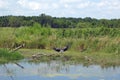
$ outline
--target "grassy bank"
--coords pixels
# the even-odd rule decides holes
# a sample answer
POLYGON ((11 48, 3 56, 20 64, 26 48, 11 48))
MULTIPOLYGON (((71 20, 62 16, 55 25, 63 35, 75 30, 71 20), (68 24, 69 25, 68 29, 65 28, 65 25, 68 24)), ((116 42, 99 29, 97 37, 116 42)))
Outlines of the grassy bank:
POLYGON ((0 49, 0 63, 5 63, 6 62, 18 60, 23 59, 23 57, 20 53, 16 52, 11 52, 5 49, 0 49))
MULTIPOLYGON (((107 28, 103 27, 91 28, 62 28, 56 29, 48 27, 44 27, 38 24, 33 24, 35 25, 27 27, 11 28, 0 28, 0 48, 9 48, 11 49, 16 47, 23 43, 25 43, 24 49, 41 49, 49 54, 54 52, 52 50, 53 47, 63 47, 68 44, 71 44, 69 51, 65 53, 67 54, 63 55, 66 56, 71 60, 75 60, 79 61, 84 60, 83 56, 84 58, 86 56, 91 58, 93 63, 111 64, 113 63, 120 64, 120 29, 118 28, 107 28), (51 51, 52 51, 52 52, 48 52, 51 51)), ((22 54, 27 57, 31 53, 32 55, 34 52, 34 51, 28 50, 28 52, 23 50, 22 53, 29 53, 29 54, 22 54)), ((35 51, 35 55, 37 52, 35 51)))
POLYGON ((63 47, 68 44, 69 44, 70 42, 71 46, 70 50, 72 50, 80 52, 97 52, 114 53, 120 53, 120 29, 118 28, 107 28, 103 27, 93 28, 74 28, 56 29, 50 28, 49 26, 47 27, 42 27, 42 26, 38 24, 34 24, 33 26, 28 27, 10 28, 0 28, 0 47, 3 48, 13 48, 18 46, 23 43, 25 43, 25 47, 23 48, 34 49, 47 49, 51 50, 54 47, 63 47))
POLYGON ((21 55, 25 55, 23 56, 27 58, 32 58, 32 55, 39 54, 41 53, 44 54, 48 55, 53 54, 53 56, 43 56, 33 60, 34 61, 39 61, 37 62, 41 61, 45 61, 58 60, 63 60, 65 62, 81 63, 85 65, 97 64, 103 66, 101 67, 114 66, 120 66, 120 55, 118 54, 117 54, 109 53, 111 54, 99 52, 88 53, 82 52, 68 51, 62 54, 60 54, 52 50, 36 49, 20 49, 19 51, 23 54, 21 55))

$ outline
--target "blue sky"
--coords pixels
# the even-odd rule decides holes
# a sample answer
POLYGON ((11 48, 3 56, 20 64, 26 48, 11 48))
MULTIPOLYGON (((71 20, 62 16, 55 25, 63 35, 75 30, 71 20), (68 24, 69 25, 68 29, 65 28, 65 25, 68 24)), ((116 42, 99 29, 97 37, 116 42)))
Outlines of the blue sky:
POLYGON ((118 18, 116 19, 120 18, 120 0, 0 0, 0 16, 7 15, 16 15, 33 16, 38 16, 42 13, 44 13, 48 15, 50 15, 54 17, 83 17, 81 18, 88 17, 97 18, 99 19, 104 18, 109 19, 118 18))

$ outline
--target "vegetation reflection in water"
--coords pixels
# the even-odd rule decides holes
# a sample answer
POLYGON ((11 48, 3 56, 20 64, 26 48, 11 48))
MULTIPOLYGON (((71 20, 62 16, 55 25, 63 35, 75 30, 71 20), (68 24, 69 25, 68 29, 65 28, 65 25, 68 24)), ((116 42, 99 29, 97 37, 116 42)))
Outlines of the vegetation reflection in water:
POLYGON ((0 65, 0 79, 3 80, 33 80, 62 80, 60 79, 67 80, 118 80, 120 79, 119 74, 120 76, 120 67, 118 66, 114 67, 112 66, 108 67, 104 67, 104 68, 98 65, 89 65, 85 66, 84 64, 77 64, 65 62, 59 61, 42 62, 34 63, 36 62, 29 62, 23 61, 18 63, 23 66, 24 66, 24 69, 21 68, 17 66, 13 63, 6 64, 2 65, 0 65))

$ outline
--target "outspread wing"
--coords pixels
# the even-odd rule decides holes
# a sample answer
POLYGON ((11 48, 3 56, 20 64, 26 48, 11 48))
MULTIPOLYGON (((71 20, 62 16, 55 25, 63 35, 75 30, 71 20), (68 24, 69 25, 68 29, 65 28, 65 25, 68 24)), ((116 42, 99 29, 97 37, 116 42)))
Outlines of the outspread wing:
POLYGON ((62 49, 63 51, 67 51, 69 47, 70 46, 67 46, 62 49))
POLYGON ((69 45, 65 46, 65 47, 61 49, 62 48, 53 48, 54 50, 58 52, 62 52, 67 51, 70 46, 69 45))
POLYGON ((52 49, 58 52, 60 52, 60 49, 58 48, 54 48, 52 49))

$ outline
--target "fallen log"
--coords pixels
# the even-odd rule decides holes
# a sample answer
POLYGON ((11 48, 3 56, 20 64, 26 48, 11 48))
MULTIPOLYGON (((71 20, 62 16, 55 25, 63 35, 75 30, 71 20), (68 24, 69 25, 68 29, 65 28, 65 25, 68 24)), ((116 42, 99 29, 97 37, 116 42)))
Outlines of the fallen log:
POLYGON ((10 52, 14 52, 21 48, 25 46, 25 44, 23 44, 21 45, 10 51, 10 52))

